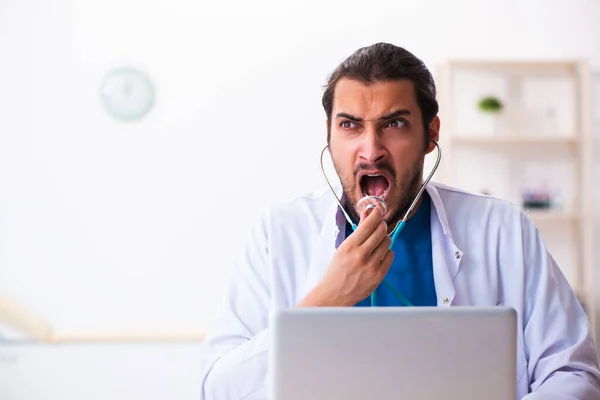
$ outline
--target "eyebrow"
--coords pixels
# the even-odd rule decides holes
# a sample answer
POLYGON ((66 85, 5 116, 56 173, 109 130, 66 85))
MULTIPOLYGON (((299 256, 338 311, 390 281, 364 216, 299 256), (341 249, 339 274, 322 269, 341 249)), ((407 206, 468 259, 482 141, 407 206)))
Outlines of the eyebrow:
MULTIPOLYGON (((410 110, 406 109, 401 109, 380 117, 377 120, 382 121, 387 120, 401 116, 411 115, 410 110)), ((336 113, 336 118, 345 118, 355 122, 362 122, 363 119, 344 112, 336 113)))
POLYGON ((411 115, 411 114, 410 110, 406 109, 401 109, 380 117, 379 120, 387 120, 401 116, 411 115))

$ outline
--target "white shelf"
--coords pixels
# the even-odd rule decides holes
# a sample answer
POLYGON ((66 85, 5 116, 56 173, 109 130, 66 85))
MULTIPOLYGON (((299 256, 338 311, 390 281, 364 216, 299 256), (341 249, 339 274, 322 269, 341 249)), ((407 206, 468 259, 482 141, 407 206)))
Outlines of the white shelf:
POLYGON ((482 135, 457 135, 449 137, 453 143, 459 144, 478 145, 525 145, 529 144, 534 145, 574 145, 578 143, 579 138, 575 136, 559 136, 525 135, 521 136, 513 135, 500 136, 482 135))
POLYGON ((483 70, 492 72, 501 73, 505 75, 517 74, 543 76, 571 75, 576 73, 580 64, 581 60, 479 60, 474 59, 470 60, 452 60, 447 63, 455 68, 483 70))
POLYGON ((470 59, 453 59, 447 62, 454 67, 459 67, 480 68, 488 70, 492 69, 509 68, 535 68, 535 73, 540 73, 547 69, 556 68, 577 68, 580 60, 574 60, 566 59, 562 60, 558 59, 552 59, 542 60, 538 59, 526 60, 522 59, 514 60, 506 59, 502 60, 470 59))
POLYGON ((522 210, 533 222, 565 222, 574 221, 579 219, 579 215, 577 213, 560 210, 542 210, 533 209, 529 210, 522 210))

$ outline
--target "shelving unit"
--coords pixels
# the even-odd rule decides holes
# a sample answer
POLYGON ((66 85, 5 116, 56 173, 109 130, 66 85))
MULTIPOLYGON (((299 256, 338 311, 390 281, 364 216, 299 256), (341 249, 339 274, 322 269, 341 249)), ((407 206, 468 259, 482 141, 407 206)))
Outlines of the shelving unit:
POLYGON ((591 321, 591 326, 595 328, 594 248, 593 171, 590 96, 590 72, 586 60, 550 60, 546 61, 516 60, 451 60, 438 66, 436 79, 439 95, 441 124, 440 143, 444 150, 444 157, 436 177, 438 181, 476 192, 483 192, 505 199, 522 208, 541 232, 549 249, 582 302, 591 321), (547 209, 524 209, 520 191, 546 186, 563 194, 561 204, 547 209), (498 115, 478 110, 478 101, 487 96, 495 96, 504 105, 498 115))
POLYGON ((506 145, 511 146, 536 145, 544 146, 553 145, 570 145, 575 146, 578 142, 578 138, 569 136, 559 137, 529 136, 525 135, 513 137, 487 137, 483 135, 474 136, 458 136, 453 138, 452 141, 457 144, 484 145, 506 145))

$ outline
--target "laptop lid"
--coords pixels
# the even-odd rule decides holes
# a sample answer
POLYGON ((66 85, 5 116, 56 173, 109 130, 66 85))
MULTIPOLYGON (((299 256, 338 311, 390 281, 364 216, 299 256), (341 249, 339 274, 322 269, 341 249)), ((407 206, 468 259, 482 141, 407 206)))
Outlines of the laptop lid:
POLYGON ((516 398, 516 313, 512 308, 498 307, 481 308, 477 307, 403 307, 399 308, 295 308, 276 311, 271 316, 271 337, 269 387, 272 400, 360 400, 369 399, 470 400, 506 400, 516 398))

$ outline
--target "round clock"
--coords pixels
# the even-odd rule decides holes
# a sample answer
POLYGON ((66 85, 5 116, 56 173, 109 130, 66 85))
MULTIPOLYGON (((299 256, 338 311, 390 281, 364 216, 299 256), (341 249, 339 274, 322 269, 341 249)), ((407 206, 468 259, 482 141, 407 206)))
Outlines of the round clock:
POLYGON ((113 118, 123 121, 130 121, 140 119, 148 113, 154 104, 155 98, 155 89, 153 84, 148 75, 142 71, 132 68, 119 68, 108 73, 104 78, 101 84, 100 91, 101 100, 106 110, 113 118))

